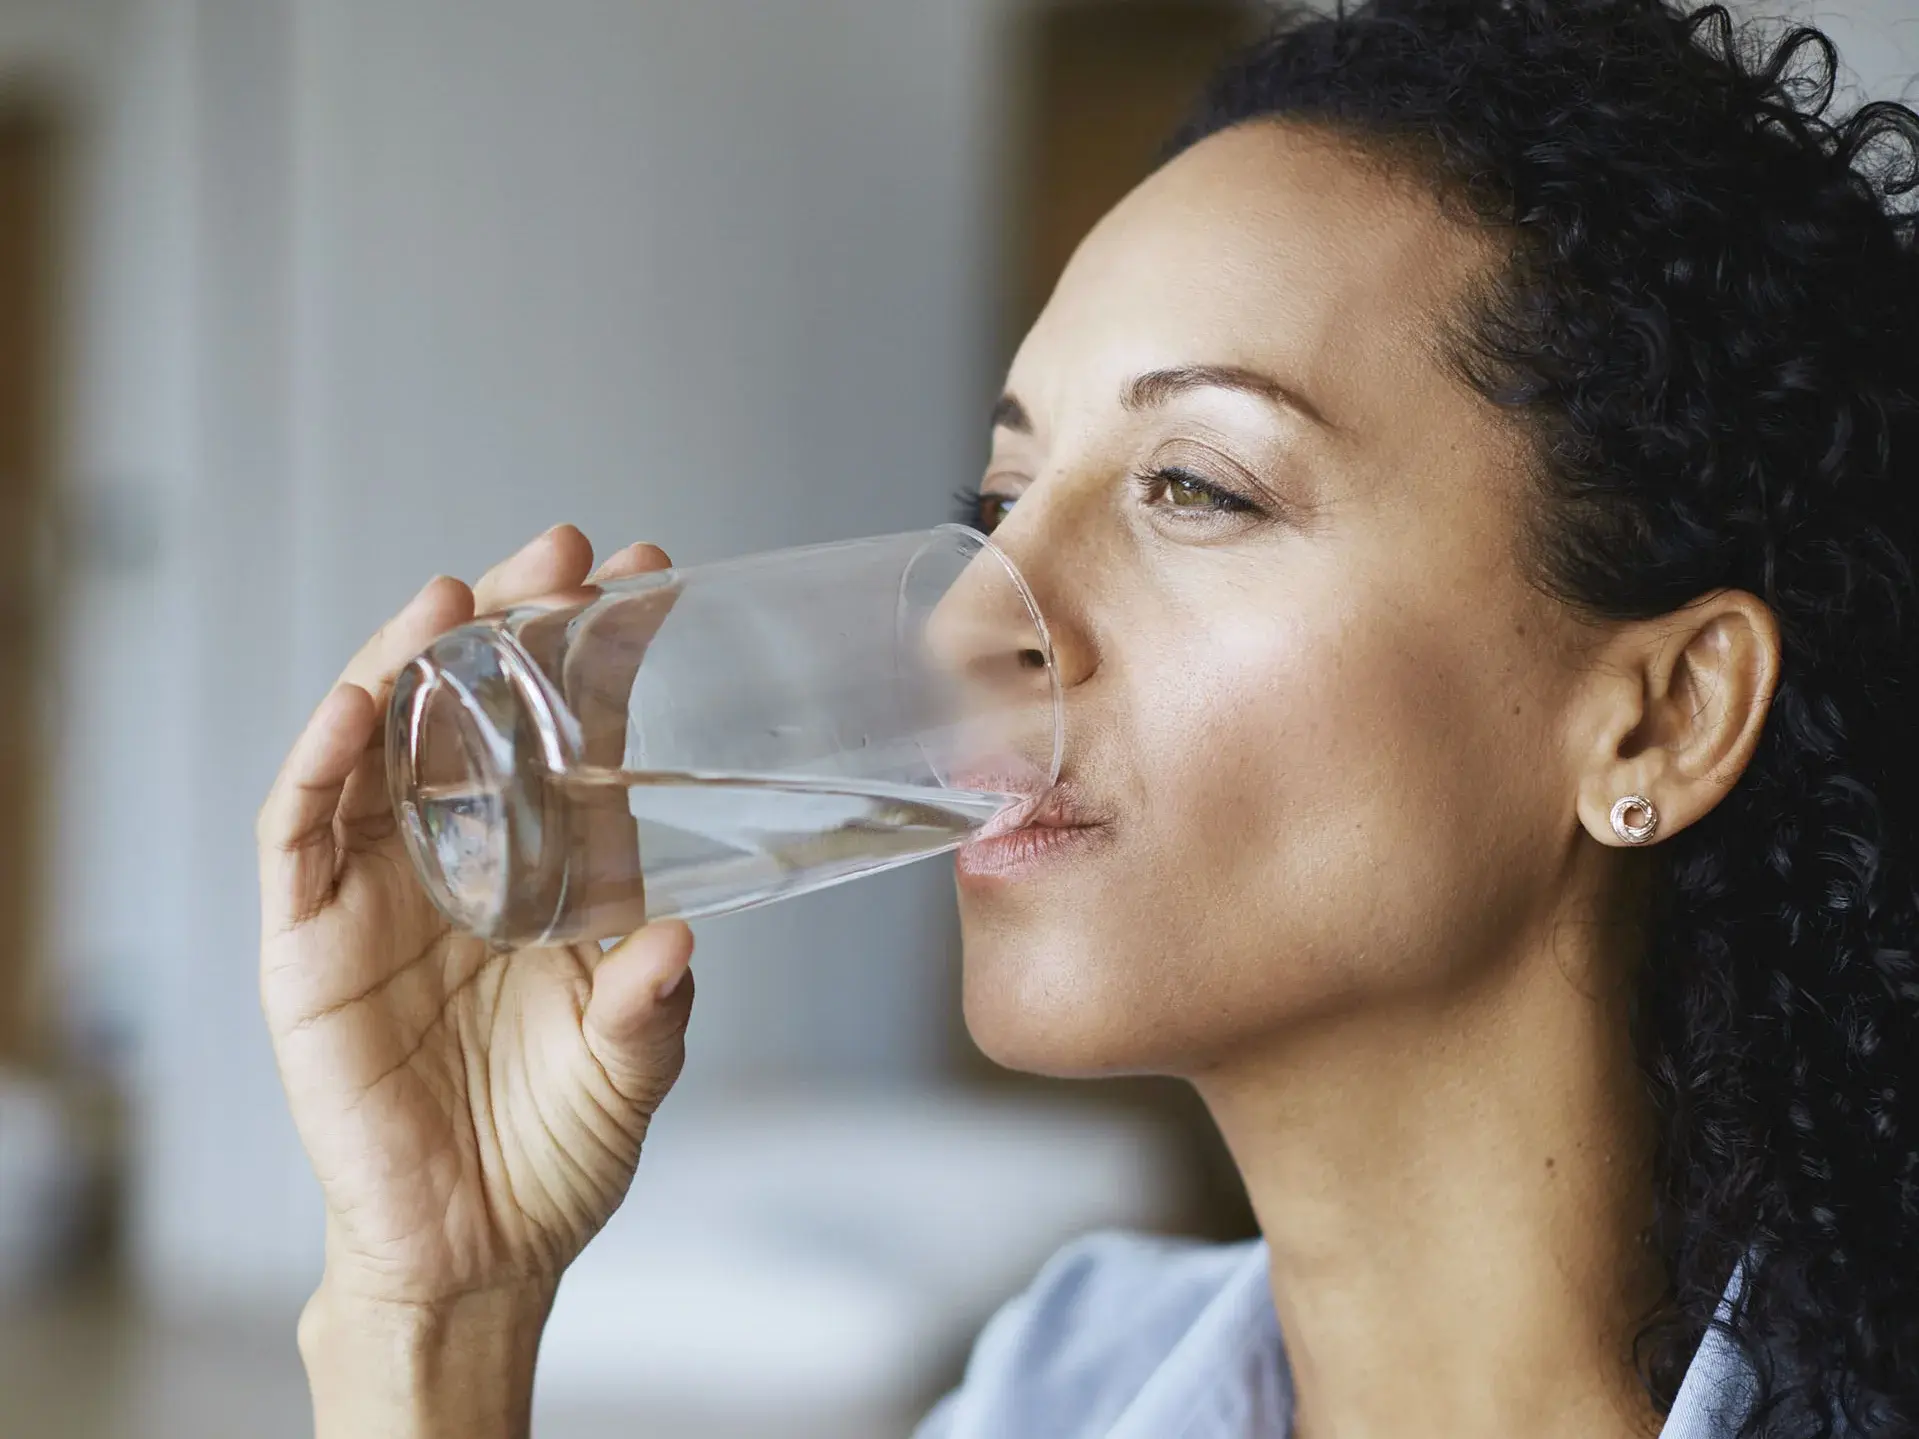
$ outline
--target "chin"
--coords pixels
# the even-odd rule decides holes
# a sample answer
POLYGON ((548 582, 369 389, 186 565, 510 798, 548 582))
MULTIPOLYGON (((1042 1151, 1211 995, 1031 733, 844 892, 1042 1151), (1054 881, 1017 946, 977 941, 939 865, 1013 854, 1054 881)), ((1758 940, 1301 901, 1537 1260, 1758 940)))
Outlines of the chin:
POLYGON ((1162 1007, 1143 998, 1150 990, 1128 979, 1121 951, 1078 937, 1021 934, 1016 943, 1004 936, 979 934, 979 927, 968 923, 964 928, 964 1013, 969 1034, 986 1058, 1007 1069, 1058 1078, 1096 1078, 1122 1074, 1173 1072, 1177 1064, 1167 1045, 1172 1033, 1162 1007))
POLYGON ((1127 1063, 1126 1046, 1117 1042, 1099 1026, 1085 1024, 1083 1015, 1051 1015, 989 1001, 977 1002, 969 998, 965 1008, 968 1032, 983 1055, 995 1065, 1011 1071, 1058 1079, 1090 1079, 1137 1071, 1137 1066, 1127 1063))

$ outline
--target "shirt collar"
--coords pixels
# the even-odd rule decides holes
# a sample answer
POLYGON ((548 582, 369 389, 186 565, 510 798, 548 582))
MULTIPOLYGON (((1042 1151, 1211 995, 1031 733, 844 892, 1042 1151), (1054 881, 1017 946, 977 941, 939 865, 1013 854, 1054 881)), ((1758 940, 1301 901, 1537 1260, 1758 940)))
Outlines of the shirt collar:
MULTIPOLYGON (((1270 1258, 1266 1243, 1249 1244, 1244 1260, 1108 1435, 1110 1439, 1235 1439, 1248 1433, 1289 1433, 1293 1405, 1290 1373, 1270 1288, 1270 1258)), ((1701 1345, 1690 1362, 1659 1439, 1734 1439, 1756 1396, 1756 1375, 1726 1329, 1744 1286, 1745 1263, 1735 1269, 1701 1345)))

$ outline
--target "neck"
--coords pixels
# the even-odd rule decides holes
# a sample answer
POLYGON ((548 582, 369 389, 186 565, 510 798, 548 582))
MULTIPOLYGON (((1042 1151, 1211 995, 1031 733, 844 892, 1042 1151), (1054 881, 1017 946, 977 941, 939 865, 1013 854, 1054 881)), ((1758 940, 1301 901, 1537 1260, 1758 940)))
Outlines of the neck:
POLYGON ((1657 1263, 1639 1240, 1650 1217, 1651 1120, 1628 1040, 1625 986, 1596 929, 1550 927, 1559 937, 1492 967, 1470 990, 1316 1024, 1210 1070, 1195 1080, 1238 1163, 1271 1253, 1274 1297, 1294 1378, 1299 1439, 1363 1439, 1392 1435, 1647 1435, 1659 1427, 1631 1364, 1631 1338, 1661 1288, 1657 1263))

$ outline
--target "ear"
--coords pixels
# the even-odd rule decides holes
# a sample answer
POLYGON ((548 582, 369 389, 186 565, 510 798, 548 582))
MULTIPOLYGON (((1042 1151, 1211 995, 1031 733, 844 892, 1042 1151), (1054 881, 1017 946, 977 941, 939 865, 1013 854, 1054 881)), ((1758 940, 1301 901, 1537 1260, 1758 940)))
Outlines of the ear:
MULTIPOLYGON (((1756 750, 1778 682, 1781 660, 1778 624, 1768 605, 1744 590, 1715 591, 1668 615, 1623 626, 1605 643, 1586 699, 1589 706, 1577 806, 1580 822, 1592 837, 1609 846, 1624 845, 1609 819, 1617 800, 1636 793, 1650 800, 1658 818, 1653 840, 1678 832, 1708 813, 1742 775, 1756 750)), ((1629 824, 1642 823, 1644 815, 1628 815, 1629 824)))

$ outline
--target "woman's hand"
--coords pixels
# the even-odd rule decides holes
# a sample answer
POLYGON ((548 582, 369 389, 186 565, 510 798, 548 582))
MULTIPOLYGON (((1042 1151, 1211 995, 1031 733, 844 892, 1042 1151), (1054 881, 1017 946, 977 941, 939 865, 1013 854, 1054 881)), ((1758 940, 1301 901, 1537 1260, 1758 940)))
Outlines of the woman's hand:
MULTIPOLYGON (((561 1273, 617 1207, 628 1188, 650 1117, 678 1075, 692 993, 689 931, 675 923, 644 929, 603 956, 596 943, 501 952, 450 928, 416 880, 387 799, 383 753, 385 697, 399 668, 439 634, 480 614, 584 582, 592 550, 580 532, 564 526, 538 538, 472 587, 437 578, 362 648, 295 744, 259 817, 263 1004, 295 1122, 321 1183, 328 1212, 326 1275, 302 1326, 322 1437, 462 1433, 476 1438, 523 1433, 534 1346, 561 1273)), ((660 551, 636 545, 609 560, 597 579, 664 567, 660 551)))

